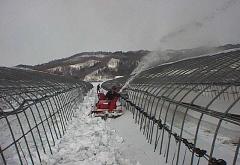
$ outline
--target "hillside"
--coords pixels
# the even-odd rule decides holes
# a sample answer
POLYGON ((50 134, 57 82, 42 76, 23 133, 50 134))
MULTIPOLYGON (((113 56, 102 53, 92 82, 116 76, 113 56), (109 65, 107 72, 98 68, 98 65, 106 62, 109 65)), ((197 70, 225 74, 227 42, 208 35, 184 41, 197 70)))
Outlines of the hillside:
POLYGON ((18 65, 17 67, 26 68, 43 71, 45 72, 63 75, 68 76, 72 76, 79 79, 89 81, 96 81, 104 79, 109 79, 113 78, 117 76, 122 76, 129 75, 136 67, 142 57, 149 53, 149 51, 143 50, 133 51, 124 52, 120 51, 114 52, 84 52, 65 58, 51 61, 47 63, 42 64, 33 66, 22 65, 18 65))
POLYGON ((30 69, 37 70, 60 75, 69 76, 75 77, 75 78, 87 81, 100 81, 106 79, 111 79, 117 76, 127 76, 131 74, 141 61, 147 65, 147 67, 151 67, 168 62, 172 62, 186 58, 194 57, 202 55, 215 53, 224 50, 236 48, 240 48, 240 44, 233 45, 231 44, 221 46, 217 47, 202 47, 190 49, 175 50, 157 51, 149 51, 145 50, 122 52, 123 51, 111 52, 104 52, 100 51, 96 52, 83 52, 66 58, 54 60, 47 63, 37 65, 33 66, 25 65, 18 65, 17 67, 30 69))

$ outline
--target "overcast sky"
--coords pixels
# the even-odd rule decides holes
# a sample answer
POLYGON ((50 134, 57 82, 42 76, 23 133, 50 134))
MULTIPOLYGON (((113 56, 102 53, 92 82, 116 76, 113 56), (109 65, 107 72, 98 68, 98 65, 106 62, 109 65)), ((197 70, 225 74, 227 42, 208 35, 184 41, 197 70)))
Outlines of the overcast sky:
POLYGON ((83 51, 107 51, 149 49, 149 50, 166 49, 176 49, 210 45, 219 45, 227 43, 240 43, 240 0, 0 0, 0 66, 11 66, 19 64, 39 64, 51 60, 70 56, 83 51))

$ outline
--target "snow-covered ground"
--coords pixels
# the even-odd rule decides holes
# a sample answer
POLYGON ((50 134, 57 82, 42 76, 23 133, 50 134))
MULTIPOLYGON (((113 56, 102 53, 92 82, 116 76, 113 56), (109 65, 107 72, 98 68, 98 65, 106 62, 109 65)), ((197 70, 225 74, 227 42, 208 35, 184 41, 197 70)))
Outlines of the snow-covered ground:
POLYGON ((42 163, 44 165, 60 164, 69 165, 118 165, 140 165, 136 157, 132 158, 122 152, 121 148, 124 146, 125 140, 117 134, 115 130, 109 127, 111 120, 104 121, 100 118, 93 118, 88 115, 91 109, 91 106, 94 104, 96 95, 96 89, 94 88, 85 98, 83 103, 81 104, 72 121, 69 125, 67 129, 68 130, 64 137, 58 141, 56 147, 53 148, 53 155, 44 155, 42 163))
POLYGON ((88 93, 83 102, 79 107, 72 121, 69 125, 67 129, 68 130, 64 137, 58 141, 56 147, 53 148, 53 155, 44 155, 42 164, 45 165, 59 164, 70 165, 146 165, 144 164, 153 165, 164 165, 164 160, 158 153, 154 153, 152 147, 146 141, 144 136, 142 135, 137 126, 132 119, 130 112, 126 111, 124 115, 116 119, 108 119, 105 121, 100 118, 94 118, 88 115, 96 99, 96 87, 88 93))
POLYGON ((132 158, 133 159, 137 160, 143 165, 165 165, 165 161, 163 157, 157 152, 153 152, 153 145, 150 145, 146 140, 145 136, 139 131, 139 127, 134 121, 132 118, 132 115, 130 111, 126 111, 124 115, 116 119, 112 119, 108 124, 110 127, 116 130, 116 133, 124 139, 124 143, 120 146, 120 150, 123 154, 124 155, 132 158))
MULTIPOLYGON (((88 93, 83 102, 78 109, 74 118, 71 124, 69 124, 68 130, 64 137, 58 141, 57 145, 53 150, 53 155, 45 155, 43 158, 43 165, 61 164, 72 165, 113 165, 146 165, 144 164, 153 165, 165 165, 165 158, 157 152, 153 152, 153 144, 151 145, 147 142, 144 135, 139 130, 139 126, 134 123, 131 112, 125 111, 124 115, 116 119, 108 119, 105 121, 100 118, 93 118, 88 115, 92 107, 96 100, 96 88, 97 82, 92 84, 96 87, 88 93)), ((234 147, 221 142, 229 139, 226 137, 221 137, 221 139, 217 139, 216 149, 218 152, 217 157, 230 161, 234 154, 234 147)), ((209 142, 211 142, 211 133, 207 132, 203 130, 200 130, 198 139, 199 139, 198 145, 206 149, 209 147, 209 142)), ((191 132, 194 132, 194 123, 188 123, 187 130, 184 134, 188 140, 192 138, 191 132)), ((170 145, 171 156, 174 155, 174 145, 170 145)), ((190 157, 188 152, 185 164, 189 164, 190 157)), ((205 164, 207 161, 201 161, 200 164, 205 164)), ((181 157, 184 153, 180 153, 181 157)))
MULTIPOLYGON (((52 148, 54 155, 41 153, 42 165, 117 165, 165 165, 165 158, 157 151, 153 153, 154 144, 150 145, 146 140, 144 135, 139 131, 139 127, 132 118, 131 112, 125 111, 124 115, 115 119, 108 119, 105 121, 100 118, 94 118, 88 115, 96 101, 96 86, 99 82, 97 83, 93 83, 94 87, 85 97, 83 102, 76 108, 76 112, 72 120, 67 127, 67 131, 63 137, 57 141, 55 147, 52 148)), ((221 137, 221 139, 217 140, 216 150, 218 151, 217 158, 232 158, 234 153, 233 146, 226 144, 222 144, 222 141, 227 141, 226 137, 221 137)), ((201 129, 199 133, 199 147, 206 149, 211 141, 211 133, 201 129)), ((194 123, 188 122, 187 132, 183 132, 186 138, 192 138, 191 132, 194 132, 194 123)), ((170 145, 170 154, 172 156, 175 149, 170 145)), ((178 128, 173 128, 178 132, 179 132, 178 128)), ((175 144, 173 138, 171 144, 175 144)), ((11 156, 13 160, 18 159, 11 156)), ((201 165, 207 162, 200 162, 201 165)), ((167 147, 163 147, 164 151, 167 147)), ((181 150, 181 154, 183 154, 181 150)))

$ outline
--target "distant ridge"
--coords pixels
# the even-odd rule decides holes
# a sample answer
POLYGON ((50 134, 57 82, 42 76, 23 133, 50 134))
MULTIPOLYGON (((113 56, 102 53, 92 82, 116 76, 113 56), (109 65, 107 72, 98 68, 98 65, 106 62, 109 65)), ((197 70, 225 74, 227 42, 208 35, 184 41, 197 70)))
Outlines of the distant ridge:
POLYGON ((33 66, 29 65, 24 65, 22 64, 15 67, 37 70, 55 74, 57 74, 74 77, 78 79, 89 81, 99 81, 107 79, 111 79, 120 76, 127 76, 131 74, 133 70, 137 67, 141 59, 148 58, 148 57, 155 62, 151 63, 151 67, 157 65, 167 62, 171 62, 179 60, 186 58, 199 56, 205 54, 214 53, 225 50, 237 48, 240 48, 240 44, 227 44, 222 46, 216 47, 202 47, 190 49, 174 50, 159 51, 155 51, 155 56, 167 56, 168 58, 161 58, 156 61, 151 59, 151 55, 145 56, 153 52, 146 50, 131 51, 123 52, 124 51, 108 52, 101 51, 93 52, 84 52, 73 55, 69 57, 64 58, 55 60, 45 63, 33 66))
POLYGON ((46 63, 33 66, 27 65, 19 65, 15 67, 26 68, 42 71, 57 74, 68 76, 72 76, 83 80, 92 81, 99 81, 103 79, 109 79, 113 78, 117 76, 122 76, 129 75, 138 64, 141 58, 151 52, 147 50, 137 50, 139 51, 134 51, 122 52, 124 51, 108 52, 99 51, 97 52, 85 52, 79 53, 69 57, 55 60, 46 63))

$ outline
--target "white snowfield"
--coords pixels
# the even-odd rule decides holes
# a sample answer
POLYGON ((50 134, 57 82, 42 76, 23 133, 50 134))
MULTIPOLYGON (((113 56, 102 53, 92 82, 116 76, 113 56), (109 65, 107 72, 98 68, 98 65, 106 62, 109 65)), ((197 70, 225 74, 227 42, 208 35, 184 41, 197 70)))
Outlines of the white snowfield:
MULTIPOLYGON (((67 131, 63 138, 58 141, 56 145, 53 149, 53 155, 43 155, 42 165, 55 165, 59 164, 70 165, 140 165, 136 158, 135 160, 130 157, 124 153, 125 140, 117 134, 115 130, 109 127, 109 124, 111 124, 111 119, 106 121, 105 121, 100 118, 93 118, 88 115, 91 109, 91 107, 95 102, 96 93, 96 89, 92 89, 85 98, 83 103, 79 107, 72 121, 68 126, 67 131)), ((141 153, 144 153, 143 149, 141 153)))

